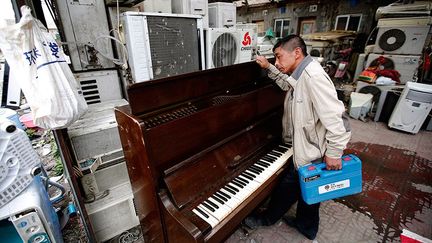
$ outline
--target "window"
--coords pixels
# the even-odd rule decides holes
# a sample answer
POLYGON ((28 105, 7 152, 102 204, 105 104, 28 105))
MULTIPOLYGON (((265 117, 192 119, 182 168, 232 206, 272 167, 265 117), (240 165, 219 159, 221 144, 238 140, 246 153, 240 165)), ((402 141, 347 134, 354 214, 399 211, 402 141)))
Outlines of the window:
POLYGON ((340 15, 336 17, 335 31, 336 30, 341 30, 358 31, 360 26, 362 15, 360 14, 355 14, 351 15, 340 15))
POLYGON ((275 22, 274 26, 275 36, 279 38, 287 36, 289 34, 290 20, 291 19, 276 19, 275 22))

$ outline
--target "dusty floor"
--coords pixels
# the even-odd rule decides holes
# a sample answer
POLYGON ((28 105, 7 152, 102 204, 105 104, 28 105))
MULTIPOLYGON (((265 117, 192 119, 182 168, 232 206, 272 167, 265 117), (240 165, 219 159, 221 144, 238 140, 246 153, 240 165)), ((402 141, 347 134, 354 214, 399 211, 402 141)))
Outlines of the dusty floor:
MULTIPOLYGON (((363 161, 363 193, 345 198, 323 202, 320 211, 320 230, 315 242, 399 242, 402 229, 407 229, 417 234, 432 239, 432 132, 422 131, 417 135, 413 135, 388 129, 385 123, 364 122, 352 120, 353 136, 346 152, 357 154, 363 161)), ((261 227, 254 231, 240 228, 225 242, 269 242, 273 243, 282 242, 311 242, 294 229, 280 221, 271 227, 261 227)), ((294 207, 287 213, 294 216, 294 207)))

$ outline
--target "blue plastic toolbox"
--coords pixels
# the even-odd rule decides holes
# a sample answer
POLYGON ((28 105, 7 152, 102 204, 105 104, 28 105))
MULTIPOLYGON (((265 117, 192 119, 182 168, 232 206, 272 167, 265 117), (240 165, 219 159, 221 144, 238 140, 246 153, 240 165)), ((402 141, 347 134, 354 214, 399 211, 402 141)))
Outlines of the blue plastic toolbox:
POLYGON ((312 204, 327 200, 333 199, 362 192, 362 169, 361 160, 355 155, 350 154, 342 156, 342 170, 327 170, 324 162, 309 164, 298 169, 301 190, 304 201, 308 204, 312 204))

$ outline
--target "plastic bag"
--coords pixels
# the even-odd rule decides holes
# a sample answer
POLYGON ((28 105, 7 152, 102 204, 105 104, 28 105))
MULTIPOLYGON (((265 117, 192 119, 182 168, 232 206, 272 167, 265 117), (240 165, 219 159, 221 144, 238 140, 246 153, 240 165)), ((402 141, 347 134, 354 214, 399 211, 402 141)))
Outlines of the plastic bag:
POLYGON ((46 30, 40 21, 32 17, 29 7, 23 6, 21 9, 23 16, 17 24, 0 28, 0 47, 10 67, 10 71, 14 74, 24 94, 32 112, 33 121, 38 127, 53 129, 64 128, 68 126, 78 119, 87 109, 87 105, 81 93, 81 91, 69 67, 64 58, 64 54, 51 35, 46 30))

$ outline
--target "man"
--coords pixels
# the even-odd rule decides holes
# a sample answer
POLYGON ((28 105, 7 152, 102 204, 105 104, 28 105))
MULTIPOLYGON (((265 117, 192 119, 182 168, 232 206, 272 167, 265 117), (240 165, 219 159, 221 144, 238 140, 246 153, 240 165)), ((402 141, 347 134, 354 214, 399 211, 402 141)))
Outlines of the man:
POLYGON ((319 203, 311 205, 307 204, 302 200, 297 169, 316 160, 325 160, 327 170, 338 170, 342 168, 341 156, 351 136, 349 124, 344 114, 345 110, 343 103, 337 99, 337 93, 331 80, 317 61, 313 60, 306 52, 306 46, 302 38, 296 35, 291 35, 282 39, 274 46, 273 51, 276 58, 275 66, 269 63, 265 57, 258 56, 256 60, 260 67, 268 71, 268 76, 274 80, 281 89, 287 91, 284 105, 283 126, 283 140, 293 144, 294 155, 279 183, 273 192, 267 209, 261 214, 257 216, 251 216, 245 219, 245 224, 252 228, 263 225, 271 225, 277 222, 288 210, 294 203, 298 201, 295 219, 284 218, 288 225, 294 227, 309 239, 313 240, 318 232, 319 218, 319 203))

